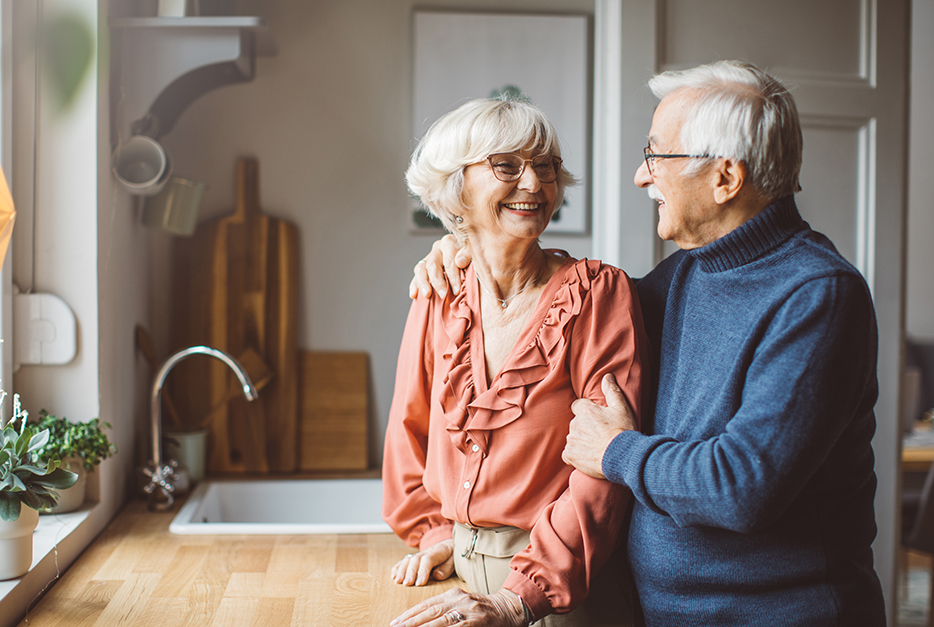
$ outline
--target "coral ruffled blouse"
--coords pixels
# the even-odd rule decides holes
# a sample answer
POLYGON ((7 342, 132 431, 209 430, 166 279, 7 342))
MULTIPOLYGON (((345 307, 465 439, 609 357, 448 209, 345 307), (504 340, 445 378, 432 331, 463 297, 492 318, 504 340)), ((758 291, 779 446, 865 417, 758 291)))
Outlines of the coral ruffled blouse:
POLYGON ((572 609, 585 598, 593 577, 610 556, 631 495, 627 488, 582 474, 561 461, 574 399, 583 397, 605 405, 600 383, 604 375, 612 372, 638 416, 648 373, 648 347, 634 285, 623 271, 593 261, 568 259, 546 284, 537 305, 501 371, 487 384, 478 284, 471 267, 466 271, 459 296, 418 298, 411 305, 400 350, 394 394, 386 435, 383 468, 383 517, 409 546, 424 548, 451 537, 454 520, 474 527, 514 526, 531 531, 531 545, 511 560, 512 572, 504 586, 522 596, 536 617, 572 609))

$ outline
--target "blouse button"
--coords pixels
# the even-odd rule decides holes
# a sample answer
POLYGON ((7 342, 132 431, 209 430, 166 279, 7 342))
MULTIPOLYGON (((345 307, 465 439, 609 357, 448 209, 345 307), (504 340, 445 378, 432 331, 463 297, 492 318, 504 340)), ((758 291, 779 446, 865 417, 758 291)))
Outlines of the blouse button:
POLYGON ((475 443, 472 447, 472 451, 474 452, 478 452, 480 449, 481 448, 477 445, 475 443))
POLYGON ((465 490, 470 488, 470 483, 469 481, 465 481, 463 486, 465 490))

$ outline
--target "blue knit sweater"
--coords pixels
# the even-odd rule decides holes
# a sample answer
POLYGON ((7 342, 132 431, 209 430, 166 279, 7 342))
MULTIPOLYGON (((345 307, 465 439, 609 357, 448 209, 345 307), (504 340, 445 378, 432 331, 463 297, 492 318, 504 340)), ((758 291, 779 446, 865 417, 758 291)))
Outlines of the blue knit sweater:
POLYGON ((646 415, 644 433, 622 433, 610 444, 602 463, 607 478, 630 487, 636 497, 628 542, 629 559, 648 626, 795 625, 883 626, 885 621, 881 589, 874 571, 871 544, 876 532, 873 504, 876 483, 870 442, 875 426, 877 332, 870 293, 861 275, 837 253, 830 241, 803 222, 791 196, 777 202, 733 232, 705 247, 672 255, 638 284, 647 331, 659 358, 658 393, 654 416, 646 415))

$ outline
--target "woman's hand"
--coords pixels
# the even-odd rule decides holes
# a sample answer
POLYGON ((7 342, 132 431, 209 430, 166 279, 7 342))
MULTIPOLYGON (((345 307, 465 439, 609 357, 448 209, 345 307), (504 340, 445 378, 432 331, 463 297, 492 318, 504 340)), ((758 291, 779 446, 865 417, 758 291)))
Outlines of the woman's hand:
POLYGON ((424 550, 414 554, 407 555, 393 566, 391 570, 391 578, 397 583, 409 586, 422 586, 428 583, 429 579, 442 580, 449 578, 454 572, 453 550, 454 544, 453 538, 435 544, 424 550))
POLYGON ((449 234, 433 243, 431 252, 414 267, 414 275, 409 287, 409 295, 413 300, 420 292, 423 297, 429 297, 433 289, 443 298, 447 293, 448 284, 450 284, 452 293, 456 295, 460 289, 460 278, 459 269, 467 267, 472 259, 466 249, 461 247, 453 235, 449 234))
POLYGON ((469 593, 459 589, 451 589, 444 593, 414 606, 390 622, 390 627, 443 627, 451 625, 458 625, 464 627, 478 626, 493 627, 518 627, 524 624, 524 615, 520 599, 516 594, 505 590, 489 595, 469 593))

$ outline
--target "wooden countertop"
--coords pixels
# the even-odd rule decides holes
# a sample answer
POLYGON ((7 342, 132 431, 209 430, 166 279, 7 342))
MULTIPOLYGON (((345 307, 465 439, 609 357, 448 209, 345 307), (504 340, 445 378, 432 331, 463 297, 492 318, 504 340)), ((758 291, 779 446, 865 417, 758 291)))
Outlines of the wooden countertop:
POLYGON ((384 626, 408 607, 460 584, 457 578, 419 588, 398 585, 389 578, 389 569, 409 548, 393 534, 273 536, 180 536, 167 531, 175 512, 161 514, 148 512, 144 500, 132 500, 19 625, 41 627, 86 625, 231 626, 240 625, 270 627, 290 625, 331 627, 339 625, 384 626))

